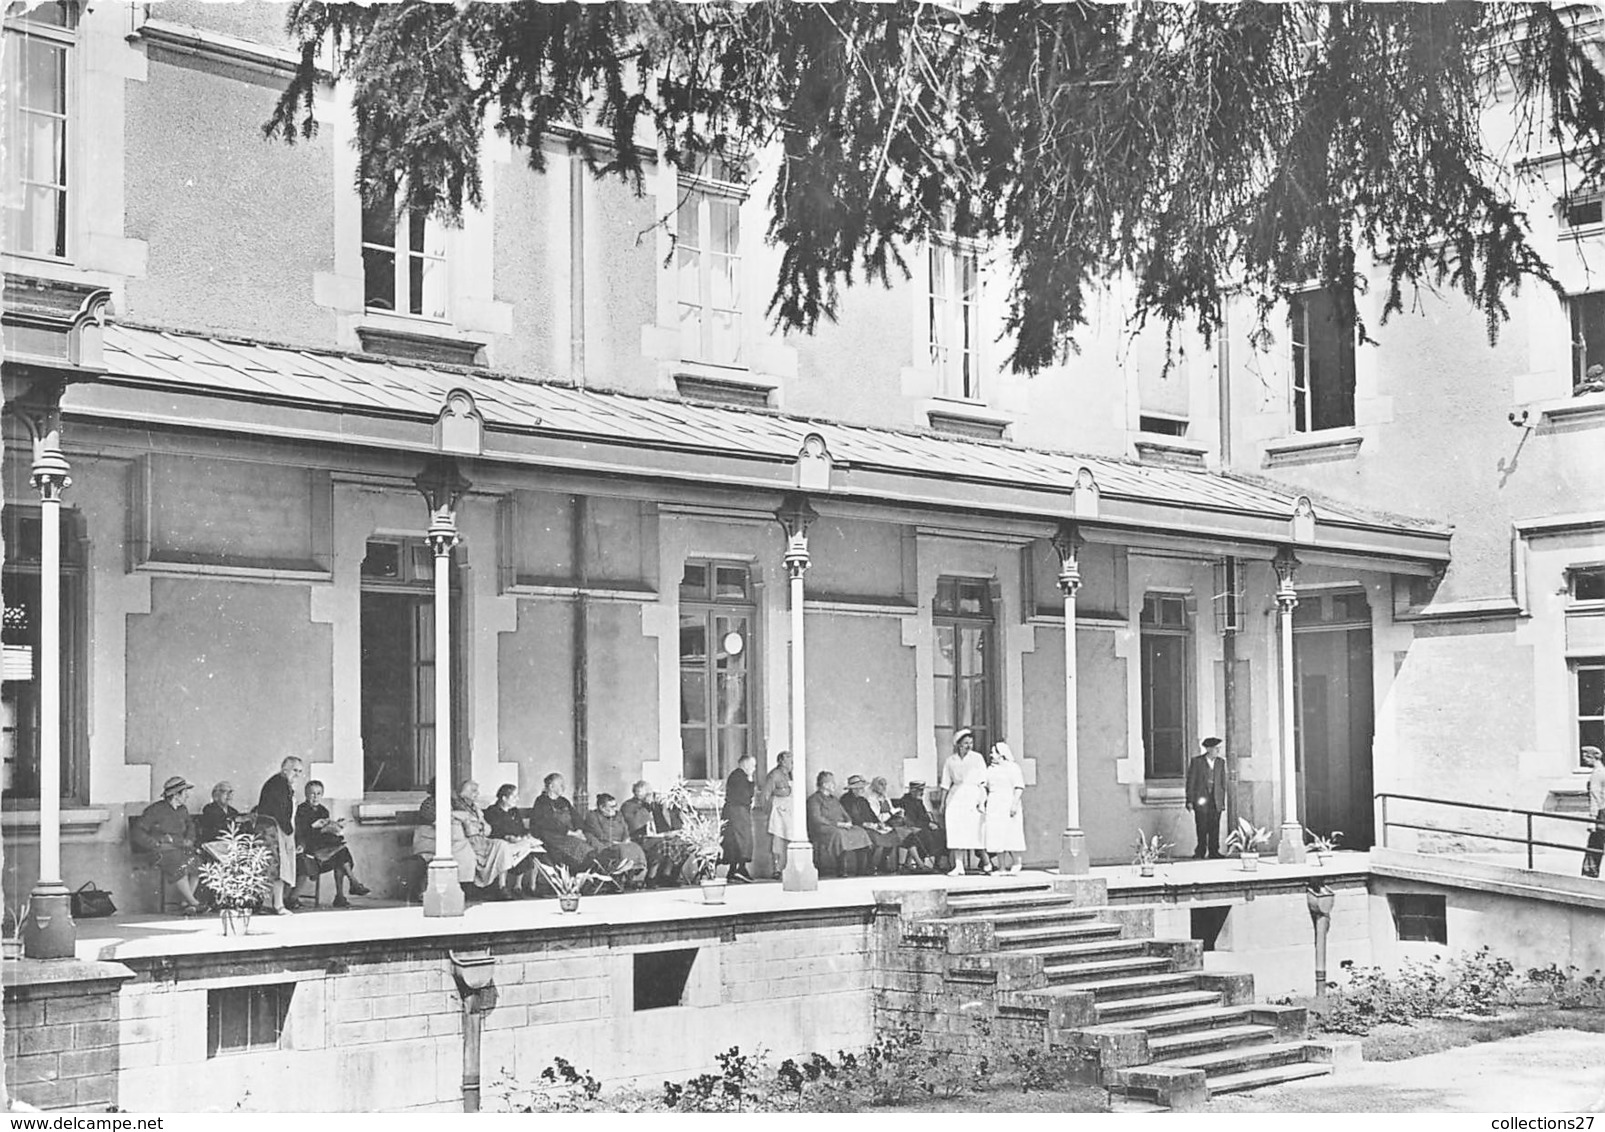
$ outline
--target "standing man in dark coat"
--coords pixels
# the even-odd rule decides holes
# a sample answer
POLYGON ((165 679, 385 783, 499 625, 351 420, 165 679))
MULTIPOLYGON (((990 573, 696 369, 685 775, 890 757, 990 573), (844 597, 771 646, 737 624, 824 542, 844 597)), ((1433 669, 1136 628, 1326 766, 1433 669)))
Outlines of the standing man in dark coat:
POLYGON ((1202 741, 1202 753, 1194 758, 1189 765, 1186 777, 1186 808, 1193 812, 1197 839, 1194 857, 1198 859, 1219 859, 1222 855, 1219 848, 1219 829, 1221 813, 1226 799, 1227 781, 1225 762, 1221 754, 1222 739, 1211 737, 1202 741))
POLYGON ((754 854, 754 839, 752 813, 756 789, 754 778, 755 758, 750 754, 743 754, 726 782, 721 818, 724 822, 722 857, 729 866, 728 880, 739 883, 750 883, 752 879, 747 866, 754 854))

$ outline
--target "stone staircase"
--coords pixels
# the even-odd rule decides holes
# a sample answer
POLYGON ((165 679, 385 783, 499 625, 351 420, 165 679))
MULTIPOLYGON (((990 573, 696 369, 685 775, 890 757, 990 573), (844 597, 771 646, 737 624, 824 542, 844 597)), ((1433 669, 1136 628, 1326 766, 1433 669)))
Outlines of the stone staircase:
POLYGON ((1038 883, 956 882, 926 914, 905 922, 904 939, 928 948, 939 940, 945 951, 945 978, 960 983, 992 985, 999 1018, 1040 1017, 1050 1046, 1096 1050, 1100 1083, 1131 1098, 1177 1108, 1198 1108, 1211 1096, 1331 1073, 1332 1047, 1308 1040, 1307 1020, 1303 1009, 1255 1004, 1252 975, 1203 972, 1201 946, 1193 940, 1154 940, 1151 911, 1107 906, 1103 881, 1086 878, 1056 878, 1038 883))

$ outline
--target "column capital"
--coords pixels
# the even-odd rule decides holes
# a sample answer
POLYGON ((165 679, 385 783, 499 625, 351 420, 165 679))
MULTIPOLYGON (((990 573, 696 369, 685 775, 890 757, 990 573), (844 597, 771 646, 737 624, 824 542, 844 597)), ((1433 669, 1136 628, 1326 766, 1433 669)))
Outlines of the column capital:
POLYGON ((1082 579, 1079 567, 1079 553, 1085 543, 1075 523, 1066 521, 1061 523, 1050 541, 1060 559, 1061 567, 1057 581, 1063 595, 1068 598, 1075 596, 1082 583, 1082 579))
POLYGON ((793 494, 786 497, 776 512, 776 519, 781 525, 787 541, 784 560, 790 578, 800 578, 810 566, 808 546, 808 529, 818 517, 803 494, 793 494))
POLYGON ((1300 562, 1290 548, 1283 547, 1272 561, 1278 581, 1275 598, 1282 611, 1290 614, 1298 604, 1298 597, 1294 582, 1300 562))
POLYGON ((449 456, 437 456, 414 480, 414 485, 424 498, 432 518, 425 537, 436 557, 447 556, 459 541, 455 510, 459 500, 472 486, 471 482, 463 475, 456 460, 449 456))

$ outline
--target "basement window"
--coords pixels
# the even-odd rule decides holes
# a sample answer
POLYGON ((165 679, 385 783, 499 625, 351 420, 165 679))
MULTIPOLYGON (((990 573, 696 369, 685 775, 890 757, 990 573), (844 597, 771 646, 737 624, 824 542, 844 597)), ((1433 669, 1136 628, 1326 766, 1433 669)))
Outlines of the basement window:
POLYGON ((1217 951, 1219 938, 1226 924, 1231 906, 1196 907, 1190 910, 1190 938, 1201 942, 1203 952, 1217 951))
POLYGON ((287 983, 218 988, 208 991, 207 1056, 211 1058, 226 1054, 279 1049, 295 984, 287 983))
POLYGON ((1154 415, 1142 415, 1139 419, 1139 431, 1146 433, 1179 437, 1185 437, 1188 427, 1188 419, 1154 415))
POLYGON ((683 1005, 690 974, 698 953, 696 948, 636 953, 633 957, 634 1011, 641 1011, 683 1005))
POLYGON ((1398 940, 1404 942, 1423 942, 1447 944, 1446 903, 1444 896, 1427 894, 1391 894, 1387 897, 1398 940))

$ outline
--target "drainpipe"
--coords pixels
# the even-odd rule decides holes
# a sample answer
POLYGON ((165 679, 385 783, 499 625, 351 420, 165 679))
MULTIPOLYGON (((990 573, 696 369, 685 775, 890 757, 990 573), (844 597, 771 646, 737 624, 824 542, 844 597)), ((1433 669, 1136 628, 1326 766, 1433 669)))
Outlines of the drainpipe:
POLYGON ((573 796, 577 801, 588 798, 589 759, 588 666, 588 590, 589 584, 587 534, 589 506, 585 495, 574 495, 572 511, 572 539, 577 585, 573 622, 573 702, 574 772, 573 796))
POLYGON ((1221 324, 1217 332, 1218 445, 1220 463, 1223 470, 1229 468, 1232 463, 1231 378, 1231 355, 1229 337, 1229 326, 1226 315, 1227 307, 1223 302, 1221 324))
POLYGON ((494 1008, 497 1000, 497 989, 494 983, 495 959, 486 951, 448 953, 464 1012, 462 1085, 464 1113, 477 1113, 480 1109, 481 1061, 481 1040, 484 1015, 494 1008))
POLYGON ((585 333, 585 269, 584 196, 585 180, 583 163, 578 154, 570 156, 570 317, 571 331, 570 354, 570 374, 577 387, 584 388, 586 384, 585 333))
MULTIPOLYGON (((1224 742, 1227 754, 1227 771, 1229 786, 1227 797, 1226 825, 1228 830, 1236 829, 1239 819, 1239 769, 1240 759, 1236 743, 1240 731, 1237 716, 1236 693, 1237 632, 1229 627, 1223 635, 1222 647, 1224 706, 1224 742)), ((1236 565, 1235 559, 1228 557, 1226 573, 1228 587, 1233 584, 1236 565)))

